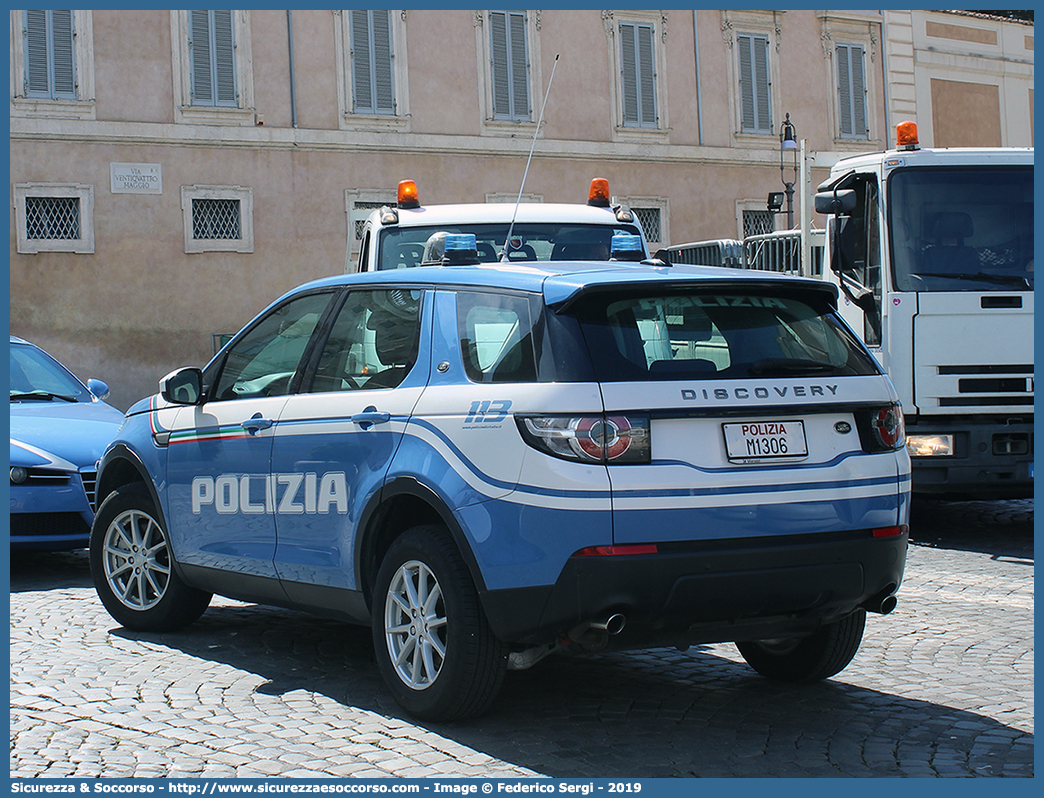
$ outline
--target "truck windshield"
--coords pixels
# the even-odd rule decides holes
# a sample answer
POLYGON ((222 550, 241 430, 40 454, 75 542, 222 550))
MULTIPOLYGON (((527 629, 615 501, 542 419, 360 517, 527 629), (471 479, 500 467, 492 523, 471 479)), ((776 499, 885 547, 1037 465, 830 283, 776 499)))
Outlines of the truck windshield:
MULTIPOLYGON (((620 233, 639 235, 639 230, 633 225, 598 225, 543 223, 515 223, 509 245, 509 260, 513 262, 561 260, 592 261, 590 260, 608 260, 612 235, 620 233)), ((382 230, 378 253, 377 268, 381 270, 418 266, 421 262, 425 244, 434 233, 474 233, 477 239, 479 258, 484 262, 495 262, 501 259, 509 224, 464 224, 388 228, 382 230)))
POLYGON ((1033 168, 968 168, 922 168, 899 171, 890 177, 888 210, 895 284, 898 291, 927 291, 932 292, 1033 290, 1033 168))

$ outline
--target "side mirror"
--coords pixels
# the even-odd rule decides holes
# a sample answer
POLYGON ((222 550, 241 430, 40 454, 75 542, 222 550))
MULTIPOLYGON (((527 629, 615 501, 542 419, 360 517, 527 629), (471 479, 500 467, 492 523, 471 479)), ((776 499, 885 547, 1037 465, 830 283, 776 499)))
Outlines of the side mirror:
POLYGON ((100 401, 104 400, 109 396, 110 390, 108 386, 105 382, 91 377, 87 382, 87 388, 94 398, 100 401))
POLYGON ((187 367, 172 372, 161 379, 159 383, 160 393, 164 400, 174 404, 191 405, 199 404, 203 394, 202 383, 202 372, 199 368, 187 367))
POLYGON ((817 193, 814 198, 815 209, 818 214, 851 214, 857 206, 857 193, 853 190, 847 189, 817 193))
POLYGON ((851 216, 834 216, 828 219, 827 228, 827 233, 830 243, 830 269, 836 274, 848 274, 856 271, 855 254, 855 223, 851 216))

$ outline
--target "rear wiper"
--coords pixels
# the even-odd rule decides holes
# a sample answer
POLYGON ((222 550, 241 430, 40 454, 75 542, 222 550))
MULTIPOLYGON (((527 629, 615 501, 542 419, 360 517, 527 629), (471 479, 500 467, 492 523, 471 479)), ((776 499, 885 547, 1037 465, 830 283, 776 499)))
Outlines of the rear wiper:
POLYGON ((801 374, 839 373, 839 367, 827 362, 808 359, 790 358, 766 358, 754 362, 749 369, 751 376, 770 374, 784 374, 788 375, 801 374))
POLYGON ((26 393, 10 393, 10 401, 36 400, 49 401, 56 399, 74 403, 78 401, 76 397, 43 391, 35 391, 26 393))
POLYGON ((990 274, 982 272, 971 274, 961 273, 957 274, 916 272, 917 275, 924 277, 934 277, 959 280, 969 280, 985 282, 990 282, 996 284, 1023 287, 1032 290, 1032 286, 1026 277, 1014 275, 1002 275, 990 274))

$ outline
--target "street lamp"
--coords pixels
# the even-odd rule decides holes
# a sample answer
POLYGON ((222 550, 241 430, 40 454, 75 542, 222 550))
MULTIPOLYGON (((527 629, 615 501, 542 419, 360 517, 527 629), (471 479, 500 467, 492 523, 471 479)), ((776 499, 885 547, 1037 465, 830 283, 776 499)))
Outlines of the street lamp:
POLYGON ((799 157, 798 146, 795 136, 795 128, 790 119, 789 112, 781 125, 779 134, 780 142, 780 163, 781 181, 785 187, 787 210, 787 228, 792 229, 794 224, 793 215, 793 203, 794 187, 798 180, 798 163, 799 157), (787 153, 792 153, 792 163, 793 177, 791 181, 786 181, 787 153))

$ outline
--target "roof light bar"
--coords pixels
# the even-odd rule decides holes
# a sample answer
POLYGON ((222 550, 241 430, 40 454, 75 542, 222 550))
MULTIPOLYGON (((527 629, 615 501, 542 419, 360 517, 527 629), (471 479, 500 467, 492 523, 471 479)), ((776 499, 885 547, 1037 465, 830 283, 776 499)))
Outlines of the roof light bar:
POLYGON ((604 178, 594 178, 591 183, 587 203, 589 206, 600 207, 610 207, 610 197, 608 180, 604 178))
POLYGON ((917 127, 916 123, 912 121, 902 121, 896 127, 896 133, 897 149, 904 150, 915 150, 919 149, 919 143, 917 127))
POLYGON ((397 207, 407 209, 420 207, 418 191, 415 181, 411 180, 403 180, 398 183, 397 200, 397 207))

